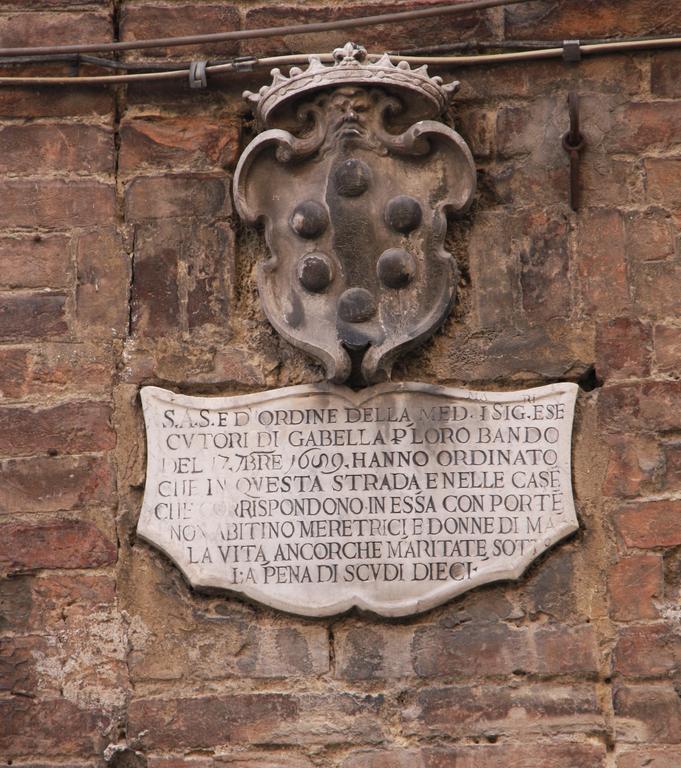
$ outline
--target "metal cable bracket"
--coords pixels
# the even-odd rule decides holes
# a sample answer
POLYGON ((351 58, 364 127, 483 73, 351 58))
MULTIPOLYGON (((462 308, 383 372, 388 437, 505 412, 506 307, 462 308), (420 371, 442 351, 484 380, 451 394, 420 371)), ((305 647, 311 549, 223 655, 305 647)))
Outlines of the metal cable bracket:
POLYGON ((201 89, 207 87, 207 77, 206 72, 207 60, 201 60, 199 61, 192 61, 190 64, 188 77, 189 79, 189 85, 191 89, 201 89))
POLYGON ((582 57, 581 45, 579 40, 564 40, 562 44, 562 57, 565 62, 579 62, 582 57))

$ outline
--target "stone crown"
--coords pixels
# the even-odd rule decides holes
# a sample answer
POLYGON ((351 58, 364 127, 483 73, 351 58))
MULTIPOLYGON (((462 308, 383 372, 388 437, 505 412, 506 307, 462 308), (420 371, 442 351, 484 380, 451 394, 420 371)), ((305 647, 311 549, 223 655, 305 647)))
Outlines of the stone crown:
POLYGON ((272 83, 261 87, 258 92, 244 91, 243 96, 253 107, 259 124, 265 127, 280 108, 303 95, 323 89, 351 84, 381 87, 389 91, 412 95, 411 102, 419 105, 419 119, 434 117, 442 113, 459 86, 459 82, 455 81, 445 84, 440 76, 429 77, 426 64, 413 70, 405 60, 393 65, 390 55, 386 53, 372 63, 365 47, 349 42, 344 47, 335 49, 333 53, 334 63, 326 67, 318 56, 310 56, 308 68, 291 67, 288 77, 278 69, 271 70, 272 83))

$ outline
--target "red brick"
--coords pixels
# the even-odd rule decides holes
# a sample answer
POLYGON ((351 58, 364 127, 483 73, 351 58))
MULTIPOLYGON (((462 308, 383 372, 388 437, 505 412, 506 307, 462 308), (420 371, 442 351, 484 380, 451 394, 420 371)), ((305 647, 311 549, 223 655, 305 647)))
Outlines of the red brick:
POLYGON ((225 255, 234 251, 232 231, 220 225, 209 226, 193 222, 157 221, 136 228, 134 279, 132 290, 132 327, 136 333, 147 336, 172 334, 182 327, 196 328, 206 324, 224 327, 227 321, 231 287, 225 278, 224 262, 225 255), (180 300, 182 275, 186 275, 186 299, 180 300))
POLYGON ((678 284, 681 279, 681 265, 671 260, 644 263, 633 273, 633 288, 636 299, 637 313, 656 319, 675 318, 681 310, 681 291, 678 284))
POLYGON ((681 103, 662 101, 654 102, 630 102, 617 110, 613 117, 614 123, 607 135, 607 146, 611 151, 620 152, 642 153, 653 147, 658 147, 668 150, 671 145, 681 142, 681 103))
POLYGON ((153 749, 187 747, 197 748, 214 746, 226 743, 268 741, 280 725, 288 724, 290 729, 298 716, 298 703, 290 694, 239 694, 167 700, 157 699, 134 699, 129 706, 129 733, 134 736, 145 732, 142 738, 145 746, 153 749))
POLYGON ((624 257, 624 233, 621 215, 615 211, 586 212, 580 217, 578 233, 578 270, 580 277, 583 297, 587 310, 592 314, 615 316, 619 314, 627 314, 630 304, 626 263, 624 257))
POLYGON ((550 676, 556 675, 591 676, 598 672, 597 647, 596 635, 592 626, 587 624, 573 627, 560 624, 540 626, 533 633, 536 656, 536 669, 538 673, 550 676))
POLYGON ((234 119, 226 118, 215 120, 206 119, 206 115, 170 117, 157 115, 150 117, 125 119, 121 126, 121 142, 119 172, 126 174, 136 174, 140 169, 173 170, 184 168, 195 170, 221 170, 235 165, 239 150, 239 125, 234 119))
POLYGON ((0 568, 12 572, 34 570, 44 568, 91 568, 111 564, 116 559, 116 547, 93 525, 84 521, 70 520, 56 521, 34 524, 24 523, 8 523, 0 526, 0 568))
POLYGON ((681 12, 675 0, 565 0, 557 4, 533 3, 505 8, 505 36, 509 39, 526 39, 559 40, 567 38, 578 38, 613 37, 619 35, 662 35, 675 33, 681 21, 681 12))
POLYGON ((97 402, 69 402, 40 409, 0 407, 0 456, 15 456, 46 453, 65 454, 109 450, 115 446, 115 437, 110 424, 111 415, 110 406, 97 402))
POLYGON ((614 521, 616 529, 628 547, 647 548, 676 546, 681 544, 681 501, 667 500, 644 502, 630 506, 626 509, 614 514, 614 521))
POLYGON ((372 749, 353 752, 342 762, 340 768, 425 768, 424 757, 420 750, 393 749, 389 750, 376 750, 372 749))
POLYGON ((79 335, 94 338, 107 338, 124 336, 127 332, 128 318, 128 300, 130 273, 129 259, 115 230, 108 229, 90 233, 79 238, 77 244, 77 274, 76 317, 79 335))
POLYGON ((594 687, 588 686, 564 686, 528 684, 518 688, 503 686, 450 686, 424 689, 418 692, 415 707, 409 709, 405 716, 404 729, 409 735, 432 736, 444 736, 448 738, 474 738, 489 734, 501 735, 522 734, 524 739, 530 734, 547 734, 554 738, 559 734, 587 732, 591 734, 603 731, 605 727, 594 687))
POLYGON ((658 372, 676 376, 681 375, 681 328, 674 325, 658 324, 654 326, 654 344, 656 368, 658 372))
POLYGON ((0 400, 6 400, 19 398, 24 392, 28 375, 29 357, 29 353, 27 349, 15 348, 0 348, 0 400))
POLYGON ((12 13, 0 17, 0 46, 7 47, 41 46, 75 44, 86 40, 91 43, 112 41, 112 23, 108 13, 98 12, 69 13, 49 12, 39 13, 31 12, 29 13, 12 13))
MULTIPOLYGON (((196 4, 164 3, 124 7, 121 17, 121 40, 152 39, 232 31, 240 27, 240 16, 236 7, 214 4, 196 4)), ((238 41, 180 47, 147 49, 144 53, 148 56, 179 58, 183 60, 200 57, 226 57, 236 55, 240 49, 238 41)))
POLYGON ((36 235, 28 237, 0 237, 0 261, 2 265, 1 284, 10 288, 36 288, 40 287, 61 288, 71 285, 72 277, 70 239, 61 235, 47 236, 36 235))
POLYGON ((672 430, 681 428, 681 412, 677 407, 681 393, 681 382, 675 381, 646 381, 641 387, 640 403, 642 420, 646 429, 657 431, 672 430))
POLYGON ((4 202, 3 219, 5 226, 24 227, 59 228, 82 227, 99 225, 103 221, 112 221, 115 214, 115 198, 113 186, 93 181, 47 179, 39 181, 15 180, 5 180, 0 183, 0 195, 4 202))
POLYGON ((653 748, 647 747, 643 749, 637 749, 619 754, 617 758, 617 768, 677 768, 681 763, 681 747, 661 748, 653 748))
MULTIPOLYGON (((52 87, 28 87, 24 88, 3 86, 0 90, 0 114, 6 117, 18 117, 23 119, 27 114, 36 117, 57 117, 113 115, 115 105, 113 92, 100 86, 56 89, 52 87)), ((16 73, 8 71, 8 76, 16 73)))
MULTIPOLYGON (((246 42, 248 52, 257 55, 271 55, 272 51, 286 53, 330 51, 351 39, 360 39, 362 44, 371 52, 382 53, 387 50, 433 45, 447 42, 447 31, 455 28, 457 39, 485 39, 494 35, 491 15, 480 11, 469 14, 445 15, 402 23, 360 27, 355 30, 346 30, 308 35, 294 35, 250 40, 246 42)), ((330 21, 337 19, 396 12, 413 9, 413 5, 393 3, 373 4, 369 7, 360 3, 346 3, 341 6, 317 5, 305 3, 304 7, 292 4, 254 8, 246 12, 245 28, 258 28, 330 21)), ((436 0, 419 0, 419 6, 437 5, 436 0)))
POLYGON ((616 720, 616 737, 620 744, 635 742, 667 744, 677 745, 681 740, 681 701, 671 682, 656 684, 630 686, 622 685, 616 689, 613 698, 613 703, 616 720))
POLYGON ((51 574, 38 577, 34 575, 18 575, 0 579, 0 631, 48 632, 63 629, 65 619, 82 615, 88 616, 97 610, 112 608, 115 598, 115 583, 113 578, 105 575, 83 574, 76 575, 51 574))
POLYGON ((665 623, 632 625, 620 629, 617 641, 613 653, 613 668, 615 672, 631 677, 666 677, 678 670, 681 659, 681 636, 676 628, 665 623))
POLYGON ((19 395, 23 397, 30 396, 63 394, 73 396, 77 394, 105 395, 110 393, 112 376, 113 356, 110 348, 85 344, 57 343, 36 344, 31 348, 19 395))
POLYGON ((681 204, 681 158, 648 158, 643 162, 647 176, 647 198, 654 203, 660 203, 667 206, 677 206, 681 204))
POLYGON ((662 209, 651 208, 644 211, 629 212, 625 214, 626 250, 627 256, 636 262, 655 261, 663 260, 673 256, 675 249, 674 243, 675 239, 670 215, 662 209))
POLYGON ((62 293, 44 293, 20 293, 16 294, 0 293, 0 340, 41 339, 61 336, 68 332, 68 326, 66 314, 66 295, 62 293))
MULTIPOLYGON (((211 760, 211 764, 205 768, 212 768, 216 766, 227 768, 314 768, 312 761, 307 757, 297 753, 286 753, 279 750, 271 753, 259 752, 240 752, 233 755, 227 755, 221 754, 214 764, 211 760)), ((201 768, 201 766, 191 762, 173 763, 160 761, 156 762, 152 760, 149 764, 149 768, 201 768)))
POLYGON ((129 221, 134 222, 152 219, 187 217, 199 218, 224 216, 228 214, 230 209, 229 197, 224 180, 213 176, 198 174, 186 175, 178 174, 152 177, 141 177, 134 180, 128 187, 126 193, 126 216, 129 221))
POLYGON ((46 656, 48 652, 48 639, 36 635, 27 637, 16 637, 0 638, 0 692, 11 692, 15 694, 33 694, 37 687, 37 676, 35 666, 36 657, 46 656))
POLYGON ((634 621, 642 619, 653 619, 658 617, 658 611, 654 602, 662 598, 664 590, 663 569, 662 558, 655 554, 640 554, 623 558, 611 568, 608 580, 610 615, 615 621, 634 621))
POLYGON ((681 52, 678 50, 660 51, 656 52, 655 56, 651 59, 651 89, 653 94, 658 97, 667 98, 677 98, 681 97, 681 52))
POLYGON ((652 437, 626 435, 625 437, 609 438, 607 442, 610 447, 606 476, 603 486, 603 491, 606 496, 629 498, 657 490, 659 476, 664 466, 664 459, 659 441, 652 437))
POLYGON ((110 130, 99 127, 80 124, 29 124, 27 125, 10 125, 0 129, 0 173, 25 174, 33 174, 50 171, 89 173, 113 173, 113 135, 110 130))
POLYGON ((56 699, 44 701, 32 701, 16 697, 11 699, 0 700, 0 748, 5 758, 39 753, 42 757, 55 756, 99 757, 108 742, 106 731, 111 725, 111 719, 98 710, 80 709, 74 704, 63 699, 56 699))
POLYGON ((600 377, 605 380, 620 378, 643 377, 649 375, 652 351, 652 332, 649 324, 635 319, 623 317, 599 323, 596 328, 596 369, 600 377))
POLYGON ((625 432, 639 429, 641 425, 641 387, 634 384, 620 384, 602 388, 598 393, 598 417, 601 427, 605 430, 611 432, 625 432))
POLYGON ((673 441, 663 444, 662 448, 664 459, 664 465, 660 474, 660 490, 668 492, 675 492, 681 490, 681 443, 677 441, 673 441))
POLYGON ((505 742, 492 745, 486 744, 428 748, 424 750, 424 758, 423 768, 498 768, 501 764, 507 768, 605 768, 606 760, 606 747, 602 744, 573 742, 555 743, 511 743, 505 742))
POLYGON ((109 460, 102 457, 82 456, 78 457, 45 457, 25 459, 10 459, 0 461, 0 515, 15 512, 52 512, 77 508, 85 504, 113 504, 114 480, 113 469, 109 460))

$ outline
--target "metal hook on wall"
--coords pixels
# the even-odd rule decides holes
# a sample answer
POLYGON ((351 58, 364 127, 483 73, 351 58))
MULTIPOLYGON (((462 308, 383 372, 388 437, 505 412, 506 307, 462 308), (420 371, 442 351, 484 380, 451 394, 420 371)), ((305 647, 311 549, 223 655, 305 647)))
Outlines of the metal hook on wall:
POLYGON ((569 199, 569 205, 575 212, 578 208, 579 200, 579 154, 585 146, 585 140, 583 135, 580 131, 579 112, 579 100, 576 92, 570 92, 568 96, 569 129, 562 137, 562 146, 569 156, 570 170, 569 199))

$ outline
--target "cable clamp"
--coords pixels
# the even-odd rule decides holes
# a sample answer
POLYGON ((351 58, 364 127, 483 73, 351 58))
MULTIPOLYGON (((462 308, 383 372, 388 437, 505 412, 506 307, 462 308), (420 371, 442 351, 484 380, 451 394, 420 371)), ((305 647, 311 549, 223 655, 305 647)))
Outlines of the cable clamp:
POLYGON ((562 57, 565 62, 579 62, 582 57, 580 40, 564 40, 562 44, 562 57))
POLYGON ((191 89, 201 89, 207 87, 207 76, 206 74, 207 60, 201 60, 199 61, 191 61, 189 69, 189 85, 191 89))
POLYGON ((252 71, 257 60, 256 56, 241 56, 241 57, 232 58, 231 62, 235 71, 252 71))

